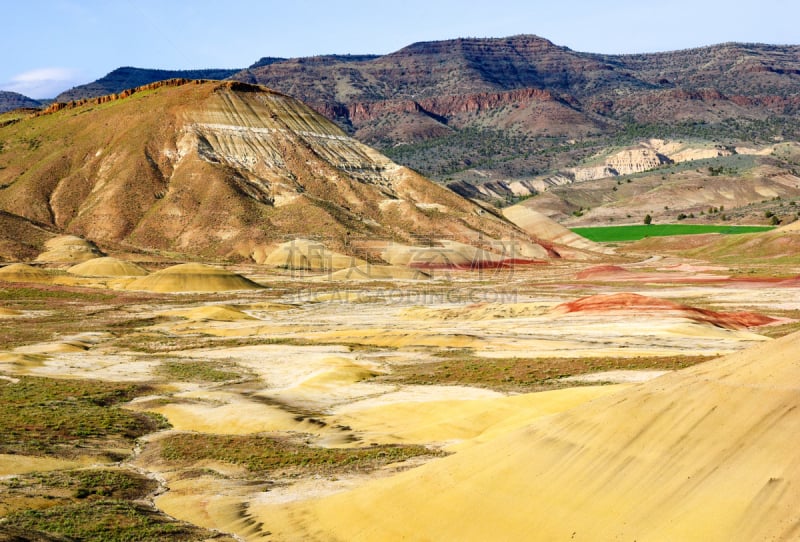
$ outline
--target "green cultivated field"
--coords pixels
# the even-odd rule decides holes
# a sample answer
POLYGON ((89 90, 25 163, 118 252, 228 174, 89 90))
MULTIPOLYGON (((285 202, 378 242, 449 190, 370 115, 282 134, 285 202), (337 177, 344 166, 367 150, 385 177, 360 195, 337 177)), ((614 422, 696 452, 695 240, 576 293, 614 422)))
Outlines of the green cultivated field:
POLYGON ((651 224, 645 225, 610 226, 571 228, 572 231, 592 241, 599 242, 611 242, 634 241, 649 237, 685 235, 715 233, 726 234, 738 234, 762 232, 775 229, 769 226, 739 226, 717 225, 669 224, 651 224))

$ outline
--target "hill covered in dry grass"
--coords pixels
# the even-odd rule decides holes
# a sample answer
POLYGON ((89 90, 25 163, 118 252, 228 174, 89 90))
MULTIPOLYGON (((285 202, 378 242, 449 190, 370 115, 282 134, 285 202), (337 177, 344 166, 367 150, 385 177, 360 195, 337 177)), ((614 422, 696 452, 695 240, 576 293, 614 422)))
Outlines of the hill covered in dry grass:
POLYGON ((246 258, 261 246, 296 237, 324 236, 330 247, 346 250, 352 237, 364 237, 409 242, 419 237, 446 237, 466 241, 480 236, 499 237, 514 232, 509 224, 342 133, 337 126, 297 100, 261 87, 235 82, 199 82, 171 80, 115 95, 51 106, 47 111, 30 116, 18 115, 0 128, 0 208, 3 220, 14 228, 3 240, 6 257, 23 257, 41 245, 47 232, 76 235, 115 249, 154 251, 212 258, 246 258))

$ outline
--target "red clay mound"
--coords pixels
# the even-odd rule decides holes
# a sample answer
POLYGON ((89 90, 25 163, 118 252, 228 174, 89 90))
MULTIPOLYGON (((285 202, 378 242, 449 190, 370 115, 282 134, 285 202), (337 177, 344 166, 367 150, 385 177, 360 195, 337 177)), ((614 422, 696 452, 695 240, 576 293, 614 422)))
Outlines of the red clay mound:
POLYGON ((577 274, 576 277, 579 280, 585 280, 622 279, 629 278, 633 273, 619 266, 611 265, 601 265, 585 269, 577 274))
POLYGON ((727 280, 723 281, 725 286, 729 285, 736 287, 743 285, 750 289, 761 288, 796 288, 800 287, 800 276, 792 278, 768 277, 749 276, 747 277, 733 277, 727 280))
POLYGON ((685 268, 676 267, 675 271, 653 272, 634 272, 619 266, 611 265, 602 265, 585 269, 576 275, 577 280, 586 280, 618 282, 676 283, 723 282, 730 280, 728 275, 715 275, 695 272, 685 268))
POLYGON ((519 265, 547 265, 548 262, 540 260, 512 258, 493 261, 487 260, 475 260, 464 263, 464 262, 433 261, 431 262, 412 262, 407 265, 411 268, 425 270, 468 270, 472 271, 486 269, 512 269, 519 265))
POLYGON ((750 312, 738 312, 734 313, 718 313, 736 322, 745 327, 756 327, 768 325, 783 321, 786 319, 779 319, 767 316, 762 314, 750 312))
POLYGON ((591 312, 607 312, 626 311, 681 310, 684 306, 670 301, 631 293, 620 293, 616 294, 607 294, 595 295, 578 299, 574 301, 567 302, 557 306, 553 310, 560 313, 591 312))
POLYGON ((724 313, 682 305, 671 301, 630 293, 615 294, 590 296, 556 306, 551 312, 558 314, 583 313, 589 314, 628 313, 633 315, 658 312, 663 313, 669 312, 698 322, 702 322, 729 329, 741 329, 749 327, 757 327, 787 321, 786 319, 779 319, 756 313, 746 312, 724 313))
POLYGON ((800 287, 800 276, 798 276, 793 278, 784 280, 778 283, 778 286, 783 287, 800 287))

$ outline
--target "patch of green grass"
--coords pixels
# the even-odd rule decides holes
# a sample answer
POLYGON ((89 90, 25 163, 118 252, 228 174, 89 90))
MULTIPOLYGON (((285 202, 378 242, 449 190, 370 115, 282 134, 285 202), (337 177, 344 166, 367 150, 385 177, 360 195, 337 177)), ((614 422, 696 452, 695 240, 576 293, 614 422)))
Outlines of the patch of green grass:
POLYGON ((173 360, 162 362, 158 369, 158 374, 168 379, 189 382, 223 382, 237 379, 241 377, 241 373, 230 370, 233 366, 221 364, 217 362, 186 360, 188 361, 173 360))
POLYGON ((0 288, 0 303, 5 308, 33 312, 23 318, 0 318, 0 350, 6 350, 24 345, 51 340, 55 337, 91 331, 123 333, 139 323, 128 314, 129 307, 133 304, 142 301, 141 297, 119 292, 110 293, 101 293, 85 289, 49 286, 41 286, 33 287, 8 286, 0 288))
POLYGON ((644 225, 608 226, 571 228, 573 232, 595 242, 611 242, 634 241, 650 237, 657 237, 717 233, 729 235, 763 232, 771 230, 775 227, 763 226, 740 226, 718 225, 672 224, 652 224, 644 225))
POLYGON ((159 442, 161 457, 170 461, 188 463, 205 460, 215 460, 242 466, 255 475, 263 475, 300 469, 317 473, 335 473, 373 470, 387 464, 404 461, 413 457, 443 455, 439 452, 415 445, 382 445, 363 448, 320 448, 293 441, 261 435, 230 436, 187 433, 171 435, 159 442))
POLYGON ((628 358, 607 357, 585 358, 483 358, 474 356, 469 349, 445 351, 438 357, 445 357, 444 361, 430 362, 394 367, 392 375, 376 377, 380 380, 417 385, 465 385, 482 387, 504 391, 517 391, 528 392, 563 387, 558 379, 576 375, 615 370, 676 370, 707 361, 714 358, 705 356, 640 357, 628 358))
POLYGON ((56 535, 86 542, 129 542, 162 540, 181 541, 201 541, 220 536, 205 530, 186 523, 175 521, 158 511, 144 505, 118 500, 101 500, 89 503, 76 503, 52 507, 40 510, 27 510, 13 513, 7 516, 0 528, 0 532, 23 532, 29 537, 22 540, 39 540, 43 537, 56 535))
POLYGON ((146 386, 110 382, 77 380, 62 380, 23 376, 16 384, 0 380, 0 434, 4 436, 0 441, 0 453, 43 455, 84 455, 102 453, 109 449, 130 448, 135 438, 167 426, 166 421, 159 415, 139 413, 122 409, 115 405, 149 392, 146 386))
POLYGON ((51 498, 58 497, 66 497, 74 499, 88 499, 109 498, 129 500, 143 498, 157 489, 157 482, 132 471, 121 469, 86 469, 27 474, 8 479, 0 482, 0 487, 5 486, 6 492, 31 495, 46 495, 51 498))
POLYGON ((57 299, 74 301, 79 302, 95 302, 106 301, 114 298, 114 295, 100 293, 51 288, 21 287, 6 287, 0 288, 0 301, 12 301, 16 303, 23 303, 27 301, 53 300, 57 299))
POLYGON ((143 353, 160 354, 186 350, 209 348, 234 348, 240 346, 265 345, 287 345, 306 346, 314 343, 297 338, 253 337, 221 337, 193 334, 181 336, 174 336, 158 331, 147 331, 123 336, 113 341, 112 345, 117 349, 143 353))

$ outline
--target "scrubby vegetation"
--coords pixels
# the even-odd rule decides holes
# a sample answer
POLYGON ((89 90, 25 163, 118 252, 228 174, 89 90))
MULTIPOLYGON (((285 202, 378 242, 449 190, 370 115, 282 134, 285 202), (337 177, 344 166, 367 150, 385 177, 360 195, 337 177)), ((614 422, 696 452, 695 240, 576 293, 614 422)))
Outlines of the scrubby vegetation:
MULTIPOLYGON (((575 160, 579 160, 597 152, 599 148, 594 141, 570 142, 564 137, 540 136, 517 131, 480 127, 467 127, 453 132, 445 136, 399 145, 388 142, 384 145, 377 144, 382 152, 397 162, 410 167, 436 180, 449 181, 463 177, 459 173, 477 169, 487 169, 512 177, 528 177, 546 172, 575 160)), ((480 179, 467 176, 470 181, 480 179)))
POLYGON ((4 308, 26 311, 30 311, 24 320, 0 319, 0 345, 7 349, 32 343, 50 340, 55 336, 95 331, 109 331, 113 333, 120 333, 137 326, 140 322, 127 317, 125 312, 128 305, 144 299, 140 294, 107 293, 84 288, 44 285, 21 285, 5 283, 0 288, 0 302, 4 308))
POLYGON ((73 500, 84 500, 91 501, 108 499, 125 500, 140 499, 155 491, 158 485, 155 481, 132 471, 124 469, 91 469, 85 469, 35 473, 13 477, 0 482, 0 495, 4 495, 6 503, 26 497, 43 497, 61 504, 68 503, 73 500))
POLYGON ((359 471, 370 471, 385 465, 421 456, 436 456, 442 453, 420 446, 396 445, 383 445, 364 448, 322 448, 287 439, 263 435, 253 435, 235 436, 186 433, 171 435, 159 441, 160 453, 164 459, 179 463, 189 463, 206 460, 220 461, 242 466, 257 476, 284 474, 301 471, 328 474, 359 471))
MULTIPOLYGON (((448 135, 398 145, 396 141, 374 142, 386 155, 399 163, 413 168, 434 179, 445 182, 457 177, 480 184, 481 177, 459 175, 469 170, 491 170, 502 177, 523 178, 553 173, 556 169, 575 164, 609 148, 623 148, 653 138, 714 143, 732 148, 739 142, 745 141, 754 144, 770 144, 780 137, 790 141, 800 139, 800 123, 787 123, 784 119, 756 120, 726 119, 717 123, 701 121, 686 121, 675 123, 643 123, 626 121, 621 129, 612 134, 600 134, 574 139, 472 126, 454 130, 448 135)), ((702 167, 712 176, 735 174, 743 168, 751 168, 756 157, 734 155, 669 165, 662 168, 669 173, 702 167)))
POLYGON ((37 510, 27 510, 14 513, 5 518, 4 523, 0 524, 0 537, 4 536, 4 530, 9 540, 44 540, 98 542, 129 542, 162 540, 179 541, 202 541, 211 539, 232 540, 218 534, 181 522, 176 521, 148 506, 120 500, 100 500, 92 503, 74 503, 37 510))
POLYGON ((165 426, 165 420, 157 415, 132 412, 115 406, 149 391, 147 387, 133 384, 82 380, 62 380, 23 376, 15 383, 0 379, 0 434, 4 435, 0 442, 0 454, 62 455, 67 456, 97 454, 107 454, 109 450, 132 447, 134 439, 165 426))
POLYGON ((380 380, 421 385, 465 385, 483 387, 504 391, 537 391, 564 386, 557 380, 565 377, 603 371, 620 370, 677 370, 713 359, 709 356, 636 357, 629 358, 609 357, 567 358, 489 358, 476 356, 470 349, 446 351, 439 354, 447 360, 394 367, 392 375, 379 377, 380 380))
POLYGON ((241 377, 241 372, 235 370, 233 365, 216 362, 184 360, 168 360, 162 362, 158 369, 159 374, 169 380, 173 380, 191 382, 223 382, 237 379, 241 377))

